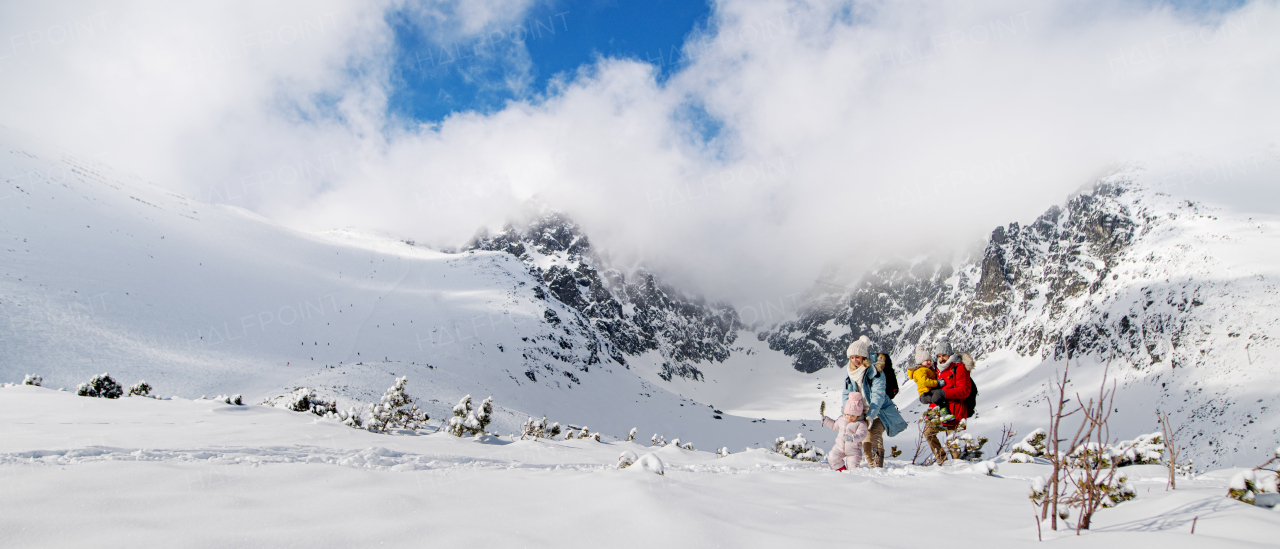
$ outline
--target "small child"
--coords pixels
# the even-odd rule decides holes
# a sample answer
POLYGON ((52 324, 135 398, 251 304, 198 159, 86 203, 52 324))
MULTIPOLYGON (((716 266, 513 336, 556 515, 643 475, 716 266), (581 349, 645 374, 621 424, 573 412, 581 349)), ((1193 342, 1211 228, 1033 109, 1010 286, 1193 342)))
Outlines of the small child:
POLYGON ((937 373, 932 364, 932 360, 927 349, 922 345, 917 345, 915 352, 915 365, 908 370, 908 374, 917 385, 919 396, 919 401, 924 404, 936 405, 944 400, 944 394, 941 383, 937 379, 937 373))
POLYGON ((851 392, 844 407, 842 416, 834 420, 825 416, 822 422, 824 427, 831 428, 837 432, 836 441, 828 455, 828 461, 831 468, 838 472, 858 467, 863 457, 862 443, 866 437, 869 429, 869 424, 865 419, 859 420, 866 408, 862 395, 858 392, 851 392))

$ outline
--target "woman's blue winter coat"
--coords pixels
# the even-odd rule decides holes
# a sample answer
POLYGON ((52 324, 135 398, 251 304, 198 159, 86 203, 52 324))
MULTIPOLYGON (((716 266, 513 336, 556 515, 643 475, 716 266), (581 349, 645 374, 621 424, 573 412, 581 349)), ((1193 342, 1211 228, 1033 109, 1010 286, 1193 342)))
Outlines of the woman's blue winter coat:
MULTIPOLYGON (((861 385, 864 401, 868 403, 866 415, 869 422, 879 418, 884 426, 886 435, 892 438, 907 428, 907 423, 898 410, 896 406, 886 393, 886 375, 872 365, 866 368, 861 385)), ((842 397, 841 410, 848 398, 848 394, 853 390, 853 381, 846 376, 845 385, 842 397)))

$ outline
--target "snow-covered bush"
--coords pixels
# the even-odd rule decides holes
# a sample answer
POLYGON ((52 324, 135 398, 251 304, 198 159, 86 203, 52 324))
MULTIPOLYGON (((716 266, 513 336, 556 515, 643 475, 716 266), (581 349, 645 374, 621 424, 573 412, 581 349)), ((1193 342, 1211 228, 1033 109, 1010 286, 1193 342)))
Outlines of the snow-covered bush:
POLYGON ((1095 442, 1086 442, 1078 446, 1067 455, 1067 460, 1074 467, 1090 467, 1096 469, 1100 469, 1108 467, 1112 463, 1111 447, 1102 445, 1095 442))
POLYGON ((669 444, 676 446, 678 448, 689 450, 693 450, 694 448, 692 442, 683 442, 682 444, 681 439, 677 438, 672 440, 669 444))
POLYGON ((131 386, 128 391, 128 396, 134 396, 147 397, 151 395, 152 387, 144 381, 139 381, 139 382, 131 386))
POLYGON ((941 407, 927 409, 922 413, 921 422, 932 426, 936 429, 943 430, 942 425, 947 422, 954 420, 954 416, 947 410, 941 407))
POLYGON ((552 438, 561 434, 561 428, 558 422, 548 426, 546 416, 539 420, 537 420, 531 417, 524 423, 520 437, 522 440, 528 438, 536 439, 543 438, 552 438))
POLYGON ((665 446, 667 443, 664 436, 660 436, 655 433, 651 438, 651 446, 665 446))
POLYGON ((664 463, 655 454, 646 454, 635 461, 635 466, 636 468, 659 475, 664 475, 664 463))
POLYGON ((1133 440, 1121 441, 1107 449, 1108 454, 1115 460, 1117 466, 1149 464, 1159 464, 1164 456, 1165 446, 1162 433, 1156 432, 1139 436, 1133 440))
POLYGON ((638 432, 637 428, 632 428, 629 433, 626 439, 626 441, 633 441, 637 438, 638 432))
MULTIPOLYGON (((1095 481, 1096 491, 1101 497, 1100 506, 1104 508, 1112 507, 1135 498, 1137 494, 1135 488, 1128 482, 1128 478, 1121 474, 1097 476, 1095 481)), ((1081 498, 1087 490, 1084 484, 1086 477, 1080 469, 1071 469, 1066 472, 1066 476, 1071 480, 1075 491, 1064 500, 1068 507, 1081 507, 1081 498)))
POLYGON ((329 417, 336 412, 336 403, 325 399, 316 395, 313 389, 301 387, 288 394, 278 396, 267 400, 263 404, 275 407, 282 408, 297 412, 309 412, 322 417, 329 417))
POLYGON ((727 447, 723 447, 717 451, 717 455, 720 457, 726 457, 730 455, 730 451, 727 447))
POLYGON ((394 386, 388 388, 381 398, 379 403, 372 406, 369 419, 366 423, 366 430, 377 433, 386 433, 394 429, 407 429, 414 430, 419 429, 429 420, 429 416, 418 408, 414 400, 405 390, 407 376, 396 379, 394 386))
POLYGON ((979 472, 987 476, 994 476, 998 471, 998 467, 996 463, 988 460, 979 462, 974 465, 973 466, 974 471, 979 472))
POLYGON ((780 437, 775 440, 773 447, 774 451, 787 457, 804 461, 818 462, 823 455, 822 451, 817 448, 803 437, 801 433, 793 440, 786 440, 785 437, 780 437))
POLYGON ((1137 494, 1136 490, 1128 481, 1127 477, 1122 475, 1117 475, 1112 478, 1110 482, 1099 482, 1098 486, 1100 490, 1105 496, 1102 501, 1101 506, 1104 508, 1109 508, 1130 500, 1136 498, 1137 494))
POLYGON ((1044 457, 1046 449, 1045 442, 1047 438, 1047 434, 1045 430, 1041 428, 1037 428, 1012 447, 1011 454, 1008 461, 1012 463, 1034 463, 1036 457, 1044 457))
MULTIPOLYGON (((1276 473, 1263 469, 1242 471, 1233 476, 1230 482, 1227 497, 1251 504, 1256 504, 1257 496, 1269 493, 1274 494, 1279 492, 1276 473)), ((1280 449, 1277 449, 1277 455, 1280 455, 1280 449)))
POLYGON ((1042 505, 1048 496, 1049 490, 1047 480, 1042 476, 1037 476, 1032 479, 1028 496, 1031 500, 1033 505, 1038 506, 1042 505))
POLYGON ((950 454, 960 460, 969 461, 980 461, 983 454, 982 449, 989 439, 983 435, 975 438, 964 430, 965 426, 963 421, 959 430, 949 432, 945 443, 950 454))
POLYGON ((578 430, 571 428, 568 430, 565 436, 565 440, 580 439, 590 439, 601 443, 601 435, 598 433, 591 433, 588 428, 585 426, 578 430))
POLYGON ((77 388, 76 394, 79 396, 115 399, 120 398, 123 394, 123 388, 106 373, 94 377, 89 382, 80 384, 77 388))
POLYGON ((233 395, 216 395, 213 399, 224 403, 230 405, 243 405, 242 397, 238 394, 233 395))
POLYGON ((664 475, 664 464, 658 457, 653 454, 646 454, 637 458, 634 452, 628 450, 621 453, 618 459, 617 470, 632 468, 632 470, 640 470, 654 473, 660 475, 664 475))
POLYGON ((487 427, 491 420, 492 408, 492 396, 483 400, 478 410, 473 408, 470 395, 465 395, 453 409, 453 415, 448 422, 447 431, 456 436, 473 436, 484 434, 487 427))
POLYGON ((1228 497, 1247 503, 1269 507, 1275 507, 1280 504, 1280 495, 1276 495, 1280 490, 1278 486, 1277 471, 1264 468, 1280 459, 1280 446, 1274 450, 1272 457, 1262 464, 1252 470, 1242 471, 1233 477, 1229 485, 1228 497))
POLYGON ((26 374, 22 383, 24 385, 41 386, 43 381, 42 376, 34 374, 26 374))
POLYGON ((364 419, 362 414, 356 407, 352 406, 346 412, 336 411, 330 412, 323 417, 338 421, 352 428, 363 429, 365 425, 364 419))

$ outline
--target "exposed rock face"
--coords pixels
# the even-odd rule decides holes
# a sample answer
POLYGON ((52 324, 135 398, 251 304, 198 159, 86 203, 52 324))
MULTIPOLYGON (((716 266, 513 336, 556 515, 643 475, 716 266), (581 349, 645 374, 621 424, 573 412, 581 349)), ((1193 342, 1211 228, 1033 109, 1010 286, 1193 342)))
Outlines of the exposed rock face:
POLYGON ((1053 206, 1026 228, 1015 223, 995 229, 981 255, 952 263, 933 261, 885 264, 867 274, 849 292, 813 294, 800 318, 759 334, 771 347, 792 356, 795 369, 810 372, 842 362, 845 348, 855 335, 867 334, 876 344, 877 351, 905 359, 916 343, 945 338, 979 356, 997 348, 1014 347, 1020 354, 1059 356, 1068 351, 1085 352, 1097 350, 1091 344, 1081 348, 1083 330, 1069 310, 1080 298, 1112 291, 1105 282, 1135 237, 1138 224, 1133 218, 1133 193, 1127 191, 1128 179, 1113 178, 1069 199, 1065 208, 1053 206))
POLYGON ((1180 441, 1199 465, 1229 464, 1256 446, 1273 445, 1279 422, 1262 423, 1258 415, 1280 403, 1280 391, 1262 390, 1240 399, 1250 379, 1263 379, 1280 354, 1275 335, 1280 328, 1280 293, 1276 285, 1277 261, 1260 257, 1274 241, 1266 223, 1240 217, 1219 220, 1216 210, 1160 192, 1135 171, 1107 177, 1025 226, 1015 223, 995 229, 981 252, 954 262, 887 263, 870 272, 848 291, 810 293, 798 318, 758 333, 758 338, 791 357, 794 369, 810 372, 843 364, 845 347, 856 335, 869 335, 875 351, 889 353, 899 365, 909 360, 914 345, 945 338, 980 360, 997 351, 1011 351, 1047 365, 1019 378, 1020 401, 1003 403, 1031 407, 1040 400, 1039 386, 1070 356, 1086 378, 1099 377, 1104 363, 1127 394, 1125 409, 1141 416, 1124 420, 1154 428, 1153 409, 1168 411, 1181 426, 1180 441))
POLYGON ((528 265, 531 273, 546 284, 546 298, 560 301, 578 311, 589 324, 609 342, 608 353, 614 361, 627 366, 626 357, 657 350, 665 360, 659 376, 668 380, 675 376, 698 380, 704 376, 696 366, 703 361, 722 361, 728 358, 737 330, 743 327, 736 310, 726 305, 707 304, 700 299, 690 298, 659 282, 651 273, 641 270, 629 275, 603 265, 578 225, 560 214, 551 213, 522 228, 509 226, 496 235, 480 234, 465 248, 509 252, 528 265))

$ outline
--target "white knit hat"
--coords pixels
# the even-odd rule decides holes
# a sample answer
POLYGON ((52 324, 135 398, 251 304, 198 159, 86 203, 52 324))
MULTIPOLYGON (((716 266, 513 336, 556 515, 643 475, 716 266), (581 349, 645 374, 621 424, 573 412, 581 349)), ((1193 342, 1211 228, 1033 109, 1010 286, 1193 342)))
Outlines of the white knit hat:
POLYGON ((949 356, 953 354, 951 345, 948 340, 942 339, 934 343, 933 352, 936 355, 945 355, 949 356))
POLYGON ((914 359, 916 364, 922 364, 930 360, 931 356, 926 346, 922 344, 915 346, 914 359))
POLYGON ((859 339, 850 344, 847 351, 847 356, 851 358, 857 356, 868 357, 869 348, 871 343, 869 339, 866 335, 862 335, 859 339))

